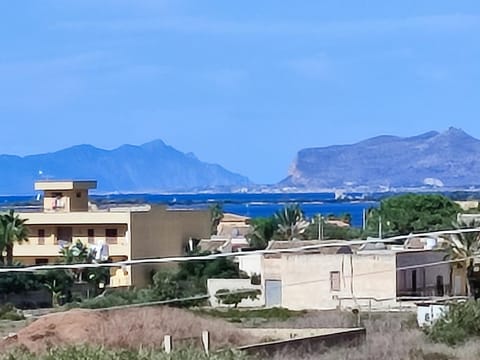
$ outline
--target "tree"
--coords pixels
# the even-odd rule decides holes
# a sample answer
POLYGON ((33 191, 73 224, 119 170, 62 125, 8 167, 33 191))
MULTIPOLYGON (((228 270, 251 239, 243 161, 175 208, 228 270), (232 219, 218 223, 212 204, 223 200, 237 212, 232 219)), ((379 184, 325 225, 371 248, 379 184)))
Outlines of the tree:
POLYGON ((71 300, 71 289, 73 285, 74 281, 74 276, 73 272, 65 269, 58 269, 54 270, 43 271, 38 275, 44 286, 51 292, 52 296, 52 305, 56 307, 71 300))
POLYGON ((302 210, 298 204, 293 205, 289 205, 278 211, 273 215, 278 225, 277 234, 281 240, 292 240, 301 238, 310 224, 305 218, 304 214, 302 210))
POLYGON ((216 235, 217 233, 217 228, 224 215, 223 207, 220 203, 216 203, 210 206, 211 224, 211 235, 216 235))
MULTIPOLYGON (((464 278, 468 280, 469 274, 471 270, 473 258, 480 256, 480 232, 471 232, 459 233, 450 235, 448 239, 449 240, 448 245, 446 259, 455 260, 456 267, 462 271, 464 278)), ((458 228, 471 228, 480 226, 480 222, 474 220, 470 222, 460 222, 454 225, 458 228)), ((469 281, 466 282, 467 290, 467 294, 471 296, 472 288, 469 281)))
POLYGON ((445 196, 437 194, 405 194, 387 198, 381 201, 378 208, 370 209, 367 218, 367 222, 366 235, 378 235, 379 228, 383 229, 381 235, 402 235, 417 232, 443 230, 449 229, 456 218, 461 209, 457 204, 445 196), (378 225, 381 221, 381 227, 378 225))
POLYGON ((247 235, 247 239, 249 243, 250 247, 257 249, 265 249, 267 246, 270 240, 272 240, 278 228, 278 224, 274 216, 266 218, 256 218, 251 220, 253 231, 247 235))
POLYGON ((225 289, 221 289, 216 292, 215 296, 218 300, 220 302, 226 305, 234 305, 234 308, 237 308, 240 302, 245 299, 249 299, 254 300, 258 298, 261 293, 260 289, 241 289, 233 290, 225 289))
POLYGON ((7 213, 0 215, 0 262, 4 264, 3 250, 6 252, 6 263, 9 267, 13 265, 13 248, 16 243, 20 244, 24 241, 28 241, 28 229, 26 225, 27 219, 23 219, 11 209, 7 213))
POLYGON ((312 221, 309 225, 304 235, 308 239, 320 239, 319 232, 321 227, 322 234, 321 238, 324 240, 350 240, 357 239, 361 238, 362 233, 361 229, 349 227, 342 227, 326 222, 318 216, 315 216, 312 221), (323 222, 321 226, 318 225, 321 220, 323 222))
MULTIPOLYGON (((60 253, 62 257, 62 263, 67 264, 90 264, 95 262, 95 251, 91 249, 80 240, 78 240, 73 244, 61 248, 60 253)), ((74 269, 70 271, 74 276, 76 282, 80 282, 84 281, 89 283, 91 286, 95 296, 102 291, 100 288, 100 284, 107 284, 110 277, 110 272, 108 268, 88 268, 86 269, 74 269)))

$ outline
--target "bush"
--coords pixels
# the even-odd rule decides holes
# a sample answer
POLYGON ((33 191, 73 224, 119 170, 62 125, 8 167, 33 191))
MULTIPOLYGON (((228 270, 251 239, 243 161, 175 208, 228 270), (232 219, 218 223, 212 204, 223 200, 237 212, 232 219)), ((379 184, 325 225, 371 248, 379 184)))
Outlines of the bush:
POLYGON ((480 336, 480 301, 471 300, 469 301, 451 304, 448 311, 429 328, 425 329, 428 336, 432 341, 445 343, 449 345, 454 345, 465 342, 468 338, 480 336))
POLYGON ((230 291, 229 289, 221 289, 216 292, 215 296, 218 300, 218 301, 226 305, 234 305, 235 309, 241 301, 245 299, 256 300, 260 296, 261 292, 259 289, 239 289, 230 291))
POLYGON ((24 320, 25 318, 22 312, 18 310, 11 304, 7 304, 0 306, 0 320, 6 320, 15 321, 24 320))
POLYGON ((35 354, 25 350, 19 350, 0 356, 0 360, 93 360, 188 360, 245 360, 249 358, 246 355, 232 351, 228 351, 217 353, 207 356, 202 352, 190 349, 184 349, 168 354, 161 351, 142 349, 136 351, 128 350, 111 350, 100 347, 78 346, 63 348, 53 348, 41 355, 35 354))

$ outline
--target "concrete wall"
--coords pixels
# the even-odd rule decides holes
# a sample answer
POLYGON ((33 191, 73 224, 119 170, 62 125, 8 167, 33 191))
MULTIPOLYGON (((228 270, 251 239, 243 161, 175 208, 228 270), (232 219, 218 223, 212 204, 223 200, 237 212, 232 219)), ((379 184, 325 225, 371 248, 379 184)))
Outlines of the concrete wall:
MULTIPOLYGON (((215 295, 218 290, 225 289, 232 291, 243 289, 254 289, 261 290, 262 287, 259 285, 252 285, 250 279, 207 279, 207 285, 208 293, 210 296, 210 303, 212 307, 231 306, 233 305, 226 305, 219 303, 215 295)), ((265 305, 264 297, 262 293, 256 300, 246 299, 242 300, 238 307, 260 307, 265 305)))
MULTIPOLYGON (((388 306, 395 303, 396 291, 396 263, 394 254, 373 255, 343 254, 328 255, 324 254, 285 254, 281 256, 282 306, 294 310, 305 309, 334 309, 338 307, 368 306, 370 299, 382 300, 382 306, 388 306), (340 272, 340 287, 338 291, 331 288, 331 272, 340 272)), ((266 274, 270 273, 265 269, 266 274)))
MULTIPOLYGON (((295 332, 301 332, 297 329, 285 329, 281 332, 290 333, 295 336, 288 339, 267 342, 243 346, 237 349, 250 355, 254 355, 259 358, 270 358, 278 355, 282 358, 290 357, 297 358, 310 358, 314 354, 316 358, 321 358, 318 355, 327 351, 329 347, 339 346, 344 347, 357 346, 363 343, 366 338, 366 330, 363 328, 355 328, 351 329, 322 329, 304 329, 309 332, 314 332, 314 334, 295 334, 295 332)), ((267 333, 275 334, 275 332, 280 332, 278 329, 262 329, 267 333)), ((256 329, 253 331, 249 329, 244 330, 251 332, 257 336, 261 329, 256 329)), ((352 352, 356 351, 352 348, 352 352)))
POLYGON ((243 256, 239 256, 237 259, 239 265, 239 269, 242 271, 246 273, 250 276, 254 274, 256 274, 261 275, 262 271, 262 255, 245 255, 243 256))
MULTIPOLYGON (((132 213, 131 234, 131 252, 132 259, 136 259, 160 257, 179 256, 184 255, 189 238, 208 238, 210 235, 210 214, 208 211, 188 210, 180 210, 176 211, 168 210, 164 207, 152 207, 150 211, 132 213)), ((132 271, 133 281, 136 286, 143 286, 148 284, 151 271, 159 268, 159 266, 151 265, 133 266, 132 271)))
POLYGON ((281 280, 282 276, 282 260, 281 255, 265 255, 262 259, 262 281, 263 283, 266 279, 271 280, 281 280))

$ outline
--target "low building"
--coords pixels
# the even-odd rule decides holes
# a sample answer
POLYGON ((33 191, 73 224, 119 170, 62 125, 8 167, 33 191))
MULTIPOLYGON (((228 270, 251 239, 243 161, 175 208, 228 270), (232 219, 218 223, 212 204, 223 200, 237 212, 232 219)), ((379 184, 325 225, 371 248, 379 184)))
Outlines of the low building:
POLYGON ((205 239, 202 239, 195 247, 201 251, 214 253, 216 252, 227 253, 239 251, 243 249, 248 249, 250 246, 246 236, 251 233, 252 229, 250 223, 250 218, 230 213, 225 213, 217 227, 217 234, 205 239))
MULTIPOLYGON (((304 309, 316 309, 320 310, 340 308, 367 307, 385 308, 396 307, 403 300, 434 296, 441 297, 452 293, 451 274, 451 265, 443 262, 446 253, 433 249, 409 249, 402 247, 387 248, 373 245, 362 250, 353 248, 341 242, 340 245, 291 253, 264 255, 262 267, 262 282, 265 294, 266 306, 280 306, 295 310, 304 309)), ((276 242, 284 246, 298 247, 314 245, 313 241, 307 242, 276 242)), ((274 244, 269 248, 275 248, 274 244)))
POLYGON ((250 224, 250 219, 251 218, 231 213, 225 213, 219 223, 217 227, 217 236, 225 238, 245 238, 252 231, 252 227, 250 224))
MULTIPOLYGON (((210 215, 208 211, 190 210, 171 210, 163 206, 144 206, 111 207, 99 209, 89 203, 88 191, 96 187, 96 181, 69 181, 40 181, 35 183, 35 189, 44 193, 42 211, 20 213, 20 217, 28 219, 29 241, 14 247, 14 259, 28 265, 53 263, 58 260, 60 247, 79 240, 90 246, 108 245, 109 260, 116 262, 124 260, 152 258, 184 255, 190 237, 199 239, 210 234, 210 215)), ((113 269, 110 282, 111 286, 143 286, 149 283, 151 271, 158 268, 152 264, 113 269)))

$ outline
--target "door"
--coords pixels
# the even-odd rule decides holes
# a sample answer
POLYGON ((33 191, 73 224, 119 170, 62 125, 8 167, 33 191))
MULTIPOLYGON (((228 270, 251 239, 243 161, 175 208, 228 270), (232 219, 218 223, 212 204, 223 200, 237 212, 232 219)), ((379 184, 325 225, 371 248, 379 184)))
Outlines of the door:
POLYGON ((266 306, 269 307, 280 307, 282 304, 282 284, 281 280, 265 280, 265 298, 266 306))
POLYGON ((436 277, 436 296, 444 296, 444 285, 443 276, 440 275, 436 277))
POLYGON ((57 230, 57 242, 66 242, 71 243, 72 241, 72 236, 73 230, 72 232, 72 227, 58 227, 57 230))
POLYGON ((411 274, 412 288, 412 295, 415 296, 417 291, 417 271, 415 270, 413 270, 411 274))

